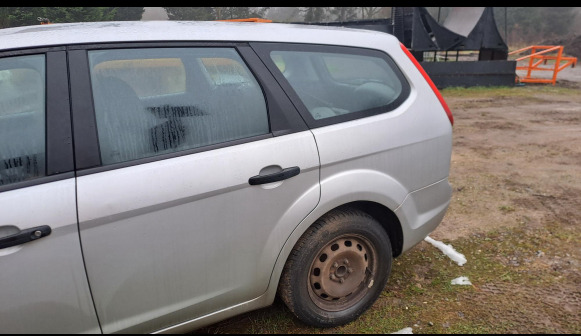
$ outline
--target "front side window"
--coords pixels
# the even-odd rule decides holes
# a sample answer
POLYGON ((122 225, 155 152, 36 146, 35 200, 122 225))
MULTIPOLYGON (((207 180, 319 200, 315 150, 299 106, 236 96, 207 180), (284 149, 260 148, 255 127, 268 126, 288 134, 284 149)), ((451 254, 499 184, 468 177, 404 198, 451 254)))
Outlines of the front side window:
POLYGON ((27 56, 9 57, 0 59, 0 186, 46 176, 45 161, 45 61, 45 55, 31 55, 27 56))
POLYGON ((270 51, 270 56, 276 67, 284 76, 314 119, 319 120, 351 113, 381 109, 388 110, 394 107, 389 105, 393 103, 404 94, 404 84, 402 78, 396 74, 394 66, 388 63, 385 57, 380 57, 343 53, 278 50, 270 51))
POLYGON ((121 49, 90 51, 89 56, 94 103, 102 163, 107 164, 122 162, 262 135, 270 132, 265 99, 258 83, 234 48, 150 48, 146 49, 121 49))

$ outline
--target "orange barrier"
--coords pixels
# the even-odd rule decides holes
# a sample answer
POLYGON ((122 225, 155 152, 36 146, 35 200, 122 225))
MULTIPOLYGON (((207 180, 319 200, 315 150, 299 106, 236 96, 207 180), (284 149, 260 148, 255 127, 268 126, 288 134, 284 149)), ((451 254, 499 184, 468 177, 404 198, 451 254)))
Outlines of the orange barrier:
POLYGON ((272 23, 272 20, 257 18, 248 18, 244 19, 239 19, 221 20, 217 20, 215 21, 232 22, 257 22, 272 23))
POLYGON ((37 17, 37 19, 40 23, 41 25, 50 24, 51 24, 50 20, 47 18, 37 17))
POLYGON ((517 62, 528 59, 528 66, 517 66, 516 70, 527 70, 527 74, 525 78, 519 78, 519 82, 530 83, 551 83, 555 85, 558 72, 571 65, 573 68, 577 62, 577 57, 568 57, 562 56, 563 50, 563 46, 543 46, 538 45, 534 46, 531 46, 511 52, 508 55, 518 54, 526 51, 531 50, 531 54, 516 59, 517 62), (534 78, 530 75, 534 71, 552 71, 553 73, 552 79, 534 78), (546 65, 548 60, 555 60, 554 66, 550 67, 540 67, 541 64, 546 65), (557 55, 548 56, 547 53, 554 53, 555 51, 557 55), (564 65, 560 63, 565 62, 564 65))

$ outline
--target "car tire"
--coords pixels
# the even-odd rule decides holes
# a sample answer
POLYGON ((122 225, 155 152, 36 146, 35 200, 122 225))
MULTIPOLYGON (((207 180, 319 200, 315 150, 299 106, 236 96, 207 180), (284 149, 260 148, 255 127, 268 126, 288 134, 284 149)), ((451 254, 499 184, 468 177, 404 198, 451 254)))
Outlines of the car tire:
POLYGON ((376 300, 384 288, 391 270, 392 258, 392 251, 389 237, 379 223, 367 213, 353 209, 342 209, 329 212, 314 223, 301 237, 291 252, 283 271, 278 290, 279 295, 291 311, 306 324, 318 327, 330 327, 342 325, 354 320, 369 308, 376 300))

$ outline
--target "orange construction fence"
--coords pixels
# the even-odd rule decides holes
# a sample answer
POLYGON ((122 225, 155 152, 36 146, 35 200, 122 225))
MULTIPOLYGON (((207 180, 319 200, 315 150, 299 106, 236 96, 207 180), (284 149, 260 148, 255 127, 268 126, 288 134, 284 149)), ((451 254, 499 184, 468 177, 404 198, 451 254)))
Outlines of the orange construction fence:
POLYGON ((40 23, 42 25, 47 24, 51 24, 50 20, 47 18, 37 17, 37 19, 40 23))
POLYGON ((526 77, 517 79, 521 82, 526 83, 551 83, 555 86, 558 72, 569 66, 575 67, 578 58, 574 57, 567 57, 563 56, 563 46, 550 46, 534 45, 508 53, 511 55, 522 53, 531 50, 530 54, 516 59, 517 62, 529 59, 527 66, 518 66, 518 62, 516 69, 519 70, 526 70, 527 72, 526 77), (540 78, 532 78, 532 71, 553 71, 552 79, 540 78), (541 67, 540 64, 547 65, 548 60, 555 60, 554 65, 549 65, 549 67, 541 67), (547 54, 556 52, 558 55, 547 55, 547 54))

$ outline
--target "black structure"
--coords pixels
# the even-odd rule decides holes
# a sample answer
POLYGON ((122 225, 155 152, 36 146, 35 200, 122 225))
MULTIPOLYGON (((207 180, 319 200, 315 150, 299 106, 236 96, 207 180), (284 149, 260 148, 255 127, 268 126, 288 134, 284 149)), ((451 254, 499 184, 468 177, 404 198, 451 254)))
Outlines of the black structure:
MULTIPOLYGON (((438 87, 459 86, 511 86, 515 84, 516 68, 516 61, 508 61, 508 47, 502 38, 497 28, 492 7, 453 7, 443 24, 439 24, 423 7, 414 7, 412 18, 411 41, 404 35, 404 41, 411 43, 407 45, 419 61, 424 61, 424 52, 434 51, 434 57, 437 52, 445 52, 443 62, 422 62, 423 67, 438 87), (459 51, 473 51, 478 52, 478 61, 458 61, 459 51), (456 61, 449 62, 449 54, 456 55, 456 61)), ((404 30, 404 34, 408 31, 404 30)))
POLYGON ((508 61, 508 47, 502 38, 497 28, 492 7, 453 7, 443 23, 441 24, 429 14, 425 7, 392 7, 391 18, 387 19, 334 22, 304 23, 331 26, 340 26, 352 28, 373 30, 393 34, 407 47, 421 64, 437 86, 441 88, 451 86, 511 86, 515 84, 516 70, 516 61, 508 61), (478 61, 459 61, 459 51, 472 51, 478 54, 478 61), (423 61, 426 53, 432 53, 434 61, 423 61), (435 54, 445 52, 441 63, 435 54))
POLYGON ((422 66, 429 75, 435 85, 439 88, 455 86, 471 87, 472 86, 515 86, 516 62, 512 61, 493 60, 491 61, 475 61, 431 62, 421 62, 422 66))
POLYGON ((452 51, 479 50, 479 60, 507 60, 508 47, 498 31, 494 17, 492 7, 454 7, 441 26, 423 7, 414 7, 413 12, 412 35, 411 43, 408 47, 415 51, 452 51))

